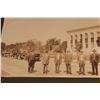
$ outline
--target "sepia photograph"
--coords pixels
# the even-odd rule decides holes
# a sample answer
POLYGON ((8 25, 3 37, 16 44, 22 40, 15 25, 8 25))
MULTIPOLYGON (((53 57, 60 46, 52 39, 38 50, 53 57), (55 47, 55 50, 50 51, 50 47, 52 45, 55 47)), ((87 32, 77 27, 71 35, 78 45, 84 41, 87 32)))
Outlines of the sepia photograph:
MULTIPOLYGON (((63 80, 77 79, 75 82, 79 82, 77 80, 80 79, 80 81, 84 79, 96 79, 100 81, 100 18, 69 18, 66 17, 62 18, 36 18, 32 17, 34 18, 1 18, 1 82, 6 82, 6 79, 18 79, 15 81, 21 82, 26 79, 36 80, 40 80, 41 83, 41 79, 45 79, 45 83, 49 79, 54 79, 55 83, 60 78, 59 82, 63 80)), ((38 82, 40 81, 35 81, 38 82)))
POLYGON ((100 98, 100 12, 100 0, 1 0, 0 3, 0 45, 0 100, 25 100, 29 99, 40 100, 67 100, 65 99, 72 100, 94 100, 100 98))

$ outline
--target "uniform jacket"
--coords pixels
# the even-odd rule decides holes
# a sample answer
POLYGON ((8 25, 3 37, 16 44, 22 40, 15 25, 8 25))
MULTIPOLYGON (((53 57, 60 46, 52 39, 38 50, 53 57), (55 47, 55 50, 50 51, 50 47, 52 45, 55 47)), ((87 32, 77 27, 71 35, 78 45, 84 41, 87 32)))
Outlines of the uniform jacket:
POLYGON ((64 56, 64 60, 65 64, 71 64, 72 60, 72 54, 70 53, 65 53, 64 56))
POLYGON ((42 55, 42 59, 41 59, 43 64, 47 64, 48 65, 49 64, 50 56, 48 53, 43 53, 42 55))
POLYGON ((100 58, 98 54, 96 52, 95 57, 94 59, 94 55, 93 52, 90 56, 90 62, 92 63, 94 61, 97 63, 99 63, 99 60, 100 58))
POLYGON ((27 57, 27 58, 29 65, 30 66, 34 65, 35 59, 34 60, 34 55, 29 54, 27 57))
POLYGON ((62 61, 62 57, 61 53, 55 53, 54 60, 55 64, 59 63, 60 65, 62 61))
POLYGON ((78 54, 78 59, 77 59, 79 64, 85 64, 86 58, 87 57, 83 54, 78 54))

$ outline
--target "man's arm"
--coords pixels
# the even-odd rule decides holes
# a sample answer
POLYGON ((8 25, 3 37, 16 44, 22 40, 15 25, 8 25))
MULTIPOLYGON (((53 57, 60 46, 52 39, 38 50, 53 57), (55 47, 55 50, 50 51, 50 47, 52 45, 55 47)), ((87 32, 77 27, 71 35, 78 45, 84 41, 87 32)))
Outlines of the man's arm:
POLYGON ((97 61, 99 64, 100 57, 98 53, 97 56, 97 61))
POLYGON ((92 62, 92 54, 90 54, 90 62, 92 62))

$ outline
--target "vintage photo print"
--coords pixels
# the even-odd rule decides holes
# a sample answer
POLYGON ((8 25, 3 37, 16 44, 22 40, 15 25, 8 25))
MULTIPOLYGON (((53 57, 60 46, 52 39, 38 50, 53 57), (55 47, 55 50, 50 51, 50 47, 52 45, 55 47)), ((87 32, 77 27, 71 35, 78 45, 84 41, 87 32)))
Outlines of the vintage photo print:
POLYGON ((34 18, 1 18, 1 82, 23 82, 32 82, 36 82, 40 83, 45 82, 54 82, 58 83, 62 82, 100 82, 100 18, 66 18, 68 17, 62 18, 36 18, 32 17, 34 18))

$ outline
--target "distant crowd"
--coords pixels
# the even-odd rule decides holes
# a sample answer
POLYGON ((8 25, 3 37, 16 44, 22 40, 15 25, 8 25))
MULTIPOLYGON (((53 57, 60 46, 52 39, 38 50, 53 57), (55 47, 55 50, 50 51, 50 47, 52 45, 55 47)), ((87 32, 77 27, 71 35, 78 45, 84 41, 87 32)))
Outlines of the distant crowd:
POLYGON ((16 50, 8 51, 10 50, 6 50, 2 52, 2 56, 5 57, 7 57, 21 60, 25 60, 27 55, 28 55, 28 53, 24 51, 22 52, 18 51, 20 50, 16 50))

